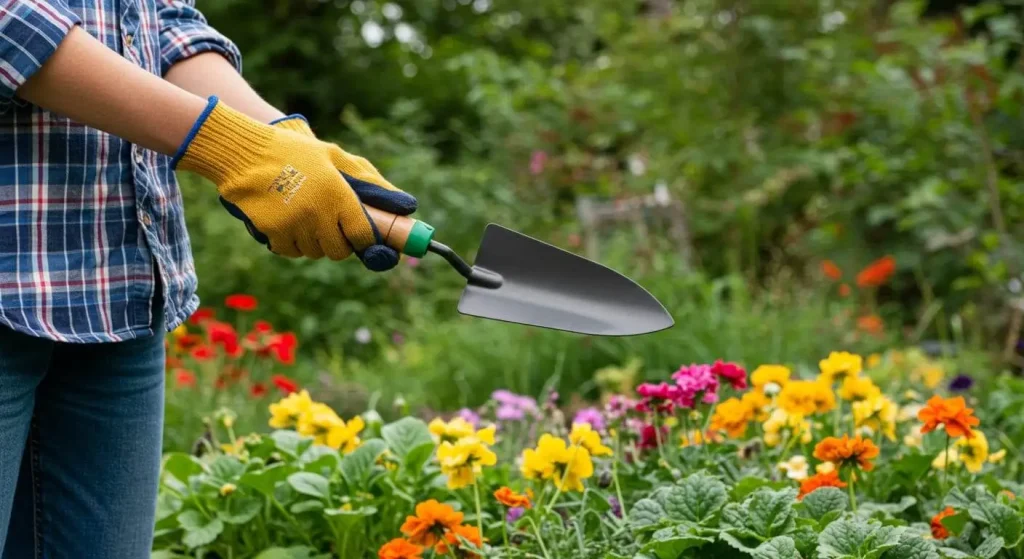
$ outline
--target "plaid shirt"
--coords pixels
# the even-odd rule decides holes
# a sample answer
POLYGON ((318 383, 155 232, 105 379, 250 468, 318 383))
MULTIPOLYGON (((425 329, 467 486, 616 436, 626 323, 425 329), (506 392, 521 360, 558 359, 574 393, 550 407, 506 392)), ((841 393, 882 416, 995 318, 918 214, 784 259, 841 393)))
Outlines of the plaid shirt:
POLYGON ((162 285, 167 329, 175 328, 198 307, 197 284, 183 212, 181 195, 170 164, 170 158, 15 99, 15 90, 42 65, 73 26, 78 25, 125 58, 152 73, 162 76, 176 62, 204 51, 220 52, 240 68, 240 55, 235 46, 209 26, 190 0, 0 0, 0 323, 30 335, 68 342, 109 342, 153 334, 151 306, 157 285, 162 285))

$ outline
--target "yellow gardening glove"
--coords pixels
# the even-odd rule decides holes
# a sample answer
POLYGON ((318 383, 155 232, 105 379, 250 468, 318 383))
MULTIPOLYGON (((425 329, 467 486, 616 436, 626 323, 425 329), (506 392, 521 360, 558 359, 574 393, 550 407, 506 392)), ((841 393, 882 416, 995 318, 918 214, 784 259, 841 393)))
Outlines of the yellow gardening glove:
POLYGON ((330 258, 340 260, 355 252, 367 268, 378 271, 392 268, 398 261, 398 253, 384 245, 378 232, 363 208, 363 202, 393 213, 408 214, 416 209, 415 198, 399 190, 363 166, 363 160, 345 152, 337 146, 285 128, 262 124, 226 106, 213 97, 176 156, 174 164, 181 169, 193 171, 213 181, 217 186, 223 203, 234 216, 245 222, 250 233, 276 253, 291 257, 330 258))

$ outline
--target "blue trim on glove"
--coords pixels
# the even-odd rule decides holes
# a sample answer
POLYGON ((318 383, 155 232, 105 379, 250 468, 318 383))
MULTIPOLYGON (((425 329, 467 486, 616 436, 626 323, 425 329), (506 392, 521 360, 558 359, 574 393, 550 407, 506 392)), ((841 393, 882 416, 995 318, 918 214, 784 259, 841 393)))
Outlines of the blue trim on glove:
POLYGON ((186 153, 189 146, 194 139, 216 105, 219 101, 218 96, 210 96, 206 107, 194 124, 183 142, 179 147, 171 162, 171 169, 174 170, 181 159, 186 153))
POLYGON ((296 113, 279 118, 272 121, 268 124, 272 126, 279 123, 284 121, 297 119, 302 120, 308 124, 309 124, 308 120, 304 116, 300 114, 296 113))

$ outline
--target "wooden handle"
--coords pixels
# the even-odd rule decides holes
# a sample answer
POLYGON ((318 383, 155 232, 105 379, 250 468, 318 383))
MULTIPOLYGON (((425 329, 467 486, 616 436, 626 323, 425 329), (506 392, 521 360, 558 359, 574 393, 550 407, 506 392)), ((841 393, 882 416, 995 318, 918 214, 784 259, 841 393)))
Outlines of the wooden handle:
POLYGON ((386 245, 400 252, 410 256, 421 257, 425 255, 434 234, 434 228, 427 223, 408 217, 394 214, 369 206, 364 207, 378 230, 386 245))

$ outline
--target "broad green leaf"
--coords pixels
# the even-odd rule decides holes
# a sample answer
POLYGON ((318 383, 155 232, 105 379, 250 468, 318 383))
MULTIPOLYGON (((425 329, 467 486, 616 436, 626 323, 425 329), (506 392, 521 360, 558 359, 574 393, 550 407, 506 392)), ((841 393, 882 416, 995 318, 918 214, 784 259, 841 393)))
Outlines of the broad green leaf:
POLYGON ((300 501, 292 505, 288 510, 294 514, 300 514, 313 511, 323 511, 325 507, 323 502, 318 500, 303 500, 305 501, 300 501))
POLYGON ((960 512, 941 519, 941 524, 954 535, 959 535, 962 533, 965 526, 970 520, 970 516, 965 512, 960 512))
POLYGON ((828 514, 834 512, 841 512, 846 510, 849 504, 849 497, 841 490, 834 487, 822 487, 804 496, 802 502, 804 510, 807 516, 813 519, 822 519, 828 514))
POLYGON ((988 524, 989 529, 993 535, 1000 537, 1010 546, 1015 546, 1020 539, 1024 527, 1018 513, 1006 505, 992 501, 971 508, 971 515, 974 520, 988 524), (979 508, 982 516, 978 517, 975 513, 979 508))
POLYGON ((652 553, 660 559, 676 559, 686 550, 704 545, 713 541, 713 539, 686 533, 686 529, 682 527, 670 527, 656 531, 652 536, 652 540, 641 549, 641 553, 652 553))
POLYGON ((418 475, 421 473, 424 466, 433 454, 435 446, 432 441, 427 443, 421 444, 411 449, 405 457, 403 464, 406 471, 418 475))
POLYGON ((755 548, 748 545, 743 542, 738 538, 730 533, 726 532, 721 532, 719 535, 719 539, 731 547, 739 551, 749 554, 753 552, 755 548))
POLYGON ((158 550, 160 551, 155 551, 150 555, 150 559, 187 559, 187 556, 174 553, 168 550, 158 550))
POLYGON ((947 547, 943 547, 939 550, 944 558, 953 559, 972 559, 973 555, 962 551, 958 549, 947 547))
POLYGON ((821 532, 817 552, 822 559, 831 558, 844 558, 849 557, 869 559, 879 557, 886 551, 896 546, 902 533, 901 529, 883 526, 877 523, 869 523, 860 518, 847 517, 833 522, 821 532))
POLYGON ((225 483, 233 483, 241 476, 245 469, 245 465, 237 458, 233 456, 222 455, 217 457, 209 466, 209 472, 216 485, 222 485, 225 483))
POLYGON ((703 523, 710 519, 728 500, 725 484, 717 479, 702 473, 698 473, 687 477, 669 491, 665 498, 664 507, 670 519, 675 520, 684 520, 697 523, 703 523))
POLYGON ((796 489, 789 489, 778 491, 774 491, 767 489, 762 489, 755 492, 744 504, 748 514, 748 527, 754 532, 766 539, 787 533, 795 529, 795 512, 793 508, 797 493, 796 489))
POLYGON ((985 539, 975 550, 973 554, 984 559, 992 559, 1005 547, 1005 540, 1001 537, 992 535, 985 539))
POLYGON ((387 448, 385 442, 379 439, 371 439, 366 441, 357 449, 342 458, 340 469, 342 475, 349 487, 354 490, 367 490, 368 479, 373 469, 376 460, 387 448))
POLYGON ((386 425, 381 430, 381 435, 391 452, 402 461, 415 448, 428 443, 434 444, 427 424, 418 418, 410 417, 404 417, 394 422, 386 425))
POLYGON ((288 484, 298 493, 323 499, 326 499, 330 495, 329 480, 321 475, 308 472, 297 472, 287 477, 288 484))
POLYGON ((239 480, 239 484, 245 486, 249 487, 269 497, 273 497, 275 485, 284 480, 290 475, 296 472, 296 467, 284 464, 276 464, 263 470, 252 471, 244 473, 239 480))
POLYGON ((158 497, 156 512, 156 519, 158 522, 175 514, 181 510, 183 506, 182 500, 172 493, 164 491, 160 493, 158 497))
POLYGON ((170 474, 183 483, 188 482, 189 477, 203 472, 203 466, 197 459, 190 455, 182 453, 171 453, 165 458, 163 466, 164 472, 170 474))
POLYGON ((720 523, 723 528, 727 528, 746 529, 748 511, 740 503, 728 503, 722 508, 720 523))
POLYGON ((882 555, 882 559, 941 559, 932 540, 926 539, 920 534, 908 531, 903 533, 896 546, 888 550, 882 555))
POLYGON ((802 556, 811 557, 815 552, 818 542, 818 533, 813 529, 808 526, 801 526, 787 536, 793 539, 796 547, 802 556))
POLYGON ((340 533, 344 534, 364 519, 371 517, 377 514, 377 508, 372 506, 365 506, 352 510, 345 510, 340 508, 334 509, 325 509, 324 513, 328 520, 334 524, 340 533))
POLYGON ((307 547, 296 547, 284 548, 277 547, 264 550, 253 559, 310 559, 316 551, 307 547))
POLYGON ((763 487, 778 490, 790 485, 784 481, 772 481, 758 477, 743 477, 730 491, 730 496, 735 501, 741 501, 755 491, 763 487))
POLYGON ((294 458, 301 456, 313 443, 312 438, 302 436, 294 431, 286 430, 274 431, 270 436, 278 450, 294 458))
POLYGON ((878 512, 883 513, 883 516, 895 516, 907 510, 916 504, 917 500, 913 497, 907 496, 903 496, 899 503, 886 503, 866 502, 861 505, 858 510, 858 514, 866 516, 871 516, 878 512))
POLYGON ((629 512, 628 521, 633 530, 640 530, 654 526, 660 525, 667 517, 666 511, 658 502, 652 499, 646 498, 635 503, 629 512))
POLYGON ((183 513, 178 517, 179 523, 186 532, 181 541, 190 549, 206 545, 216 540, 224 528, 224 524, 219 518, 207 519, 201 515, 198 511, 191 510, 183 513))
POLYGON ((299 463, 301 464, 304 471, 315 473, 322 475, 328 476, 336 470, 340 464, 341 459, 338 451, 329 447, 321 445, 313 445, 304 452, 299 459, 299 463))
POLYGON ((771 539, 763 543, 753 550, 751 554, 754 559, 801 559, 801 556, 796 547, 794 540, 787 536, 780 536, 771 539))
POLYGON ((245 524, 252 520, 261 510, 263 505, 263 499, 253 496, 249 496, 235 493, 226 499, 226 503, 222 509, 218 511, 218 517, 224 522, 228 524, 240 525, 245 524))

